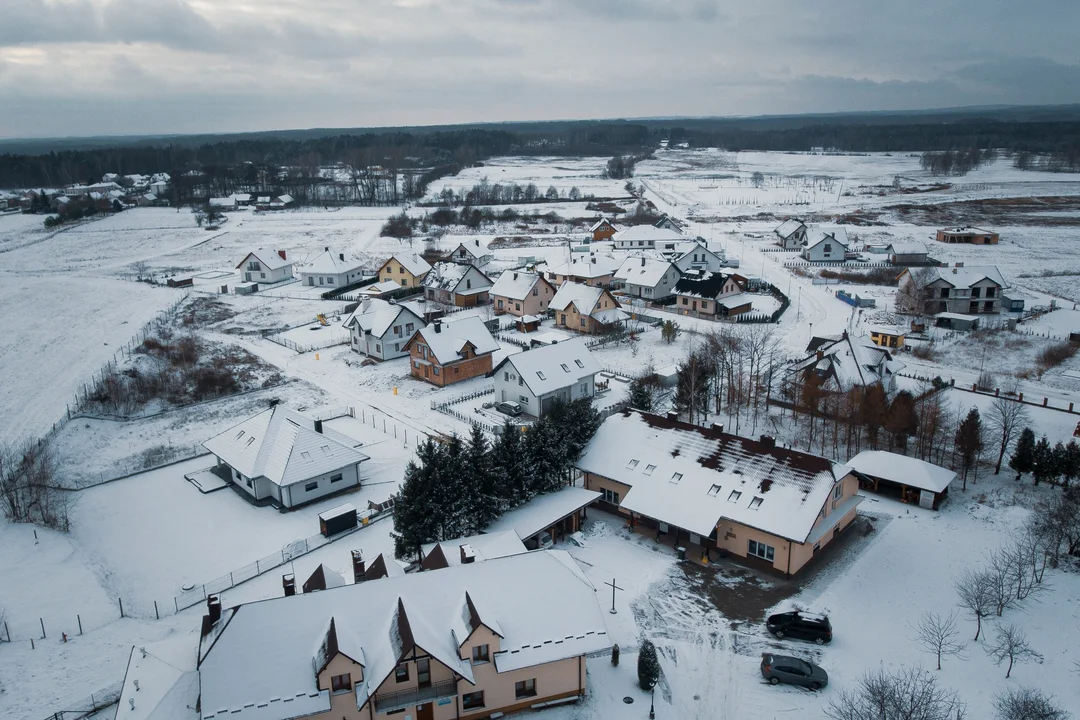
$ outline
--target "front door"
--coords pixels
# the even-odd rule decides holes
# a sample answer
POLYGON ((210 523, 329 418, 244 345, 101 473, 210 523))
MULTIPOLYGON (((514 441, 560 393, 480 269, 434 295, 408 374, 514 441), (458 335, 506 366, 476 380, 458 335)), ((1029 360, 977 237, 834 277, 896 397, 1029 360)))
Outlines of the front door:
POLYGON ((309 276, 308 282, 309 286, 314 286, 315 283, 314 278, 313 276, 309 276))
POLYGON ((434 715, 433 708, 433 703, 424 703, 426 704, 416 706, 416 716, 417 720, 433 720, 434 715))

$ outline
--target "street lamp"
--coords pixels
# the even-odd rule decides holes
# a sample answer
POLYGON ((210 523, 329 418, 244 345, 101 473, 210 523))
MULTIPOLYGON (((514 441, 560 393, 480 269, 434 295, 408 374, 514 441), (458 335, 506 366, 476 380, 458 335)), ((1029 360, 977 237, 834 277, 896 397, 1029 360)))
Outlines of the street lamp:
POLYGON ((655 718, 654 700, 655 692, 655 684, 651 687, 650 704, 650 712, 649 714, 650 720, 654 720, 655 718))

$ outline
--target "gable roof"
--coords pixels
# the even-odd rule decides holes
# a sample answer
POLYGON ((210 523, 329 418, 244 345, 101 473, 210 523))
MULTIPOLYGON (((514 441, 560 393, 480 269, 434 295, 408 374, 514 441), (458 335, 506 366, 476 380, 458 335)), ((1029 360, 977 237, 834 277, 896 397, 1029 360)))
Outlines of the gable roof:
POLYGON ((601 217, 595 224, 590 227, 589 232, 594 232, 604 226, 609 226, 614 228, 613 224, 609 219, 605 217, 601 217))
POLYGON ((839 390, 845 392, 854 387, 863 387, 875 384, 884 383, 887 376, 905 368, 904 364, 894 360, 888 350, 873 343, 865 333, 854 338, 846 332, 838 339, 819 345, 811 356, 795 363, 790 368, 789 373, 802 372, 812 369, 824 374, 834 376, 839 390))
POLYGON ((926 462, 916 458, 885 451, 870 450, 859 453, 846 464, 858 473, 937 493, 945 490, 957 475, 955 471, 926 462))
POLYGON ((195 709, 199 695, 199 675, 196 669, 197 653, 189 636, 181 635, 156 643, 133 647, 130 654, 120 696, 119 706, 124 709, 120 715, 126 720, 199 720, 199 714, 195 709), (128 703, 132 698, 136 701, 133 709, 128 703))
POLYGON ((344 260, 340 259, 340 253, 333 253, 327 250, 318 255, 310 262, 299 268, 301 273, 314 274, 346 274, 360 269, 361 265, 358 260, 348 259, 344 260))
MULTIPOLYGON (((417 327, 424 325, 424 310, 411 302, 393 303, 377 298, 364 298, 342 324, 346 329, 355 325, 365 333, 369 333, 377 337, 382 337, 394 324, 399 322, 399 318, 403 312, 411 315, 417 327)), ((409 322, 408 318, 400 322, 409 322)))
POLYGON ((261 249, 249 252, 236 266, 238 268, 242 267, 249 257, 253 257, 269 270, 276 270, 293 264, 292 261, 282 258, 278 251, 261 249))
POLYGON ((968 288, 984 279, 988 279, 1003 288, 1009 287, 996 266, 965 266, 961 267, 936 267, 930 268, 934 278, 929 282, 943 280, 957 289, 963 289, 968 288))
POLYGON ((589 254, 583 257, 574 257, 571 261, 548 267, 547 272, 554 275, 581 277, 590 279, 607 275, 612 275, 620 266, 620 260, 608 255, 589 254))
POLYGON ((523 300, 531 291, 538 281, 548 283, 539 274, 529 272, 513 270, 506 270, 498 277, 491 289, 491 294, 516 300, 523 300))
POLYGON ((920 254, 924 255, 928 253, 927 247, 923 242, 909 240, 907 241, 894 241, 887 245, 886 249, 890 254, 911 255, 916 255, 920 254))
POLYGON ((600 365, 581 338, 573 338, 551 345, 543 346, 508 356, 493 369, 495 373, 508 362, 516 369, 518 375, 533 394, 539 397, 559 389, 578 384, 586 377, 590 377, 601 371, 600 365))
POLYGON ((406 349, 419 337, 426 344, 437 361, 443 365, 460 359, 460 354, 467 344, 473 345, 476 355, 483 355, 500 349, 498 342, 494 339, 481 319, 475 316, 454 320, 437 322, 420 329, 407 343, 406 349))
POLYGON ((392 260, 396 261, 414 276, 419 276, 427 272, 431 269, 431 265, 418 254, 399 253, 394 255, 380 266, 380 271, 392 260))
POLYGON ((425 288, 430 287, 458 293, 458 285, 462 283, 466 276, 471 274, 479 280, 471 289, 462 288, 461 294, 472 294, 483 291, 491 287, 491 280, 475 266, 449 262, 441 262, 435 264, 432 268, 424 277, 421 284, 425 288))
POLYGON ((805 242, 805 247, 811 248, 823 242, 830 241, 835 242, 847 248, 849 244, 846 229, 842 227, 812 227, 807 230, 805 242))
POLYGON ((674 294, 707 299, 716 299, 721 293, 726 282, 730 279, 735 278, 740 287, 744 287, 744 282, 738 282, 743 279, 739 275, 714 272, 708 272, 700 277, 685 276, 679 279, 673 289, 674 294))
MULTIPOLYGON (((559 289, 549 304, 549 309, 559 311, 564 309, 573 303, 580 314, 592 315, 594 310, 598 312, 604 308, 597 307, 601 298, 607 291, 603 288, 567 281, 559 289)), ((619 308, 620 304, 612 296, 613 308, 619 308)))
POLYGON ((505 531, 446 540, 422 545, 422 554, 426 557, 439 550, 449 566, 461 565, 461 546, 467 546, 473 551, 476 562, 500 558, 527 552, 527 550, 517 535, 511 531, 505 531))
POLYGON ((655 287, 665 275, 669 269, 675 268, 677 273, 681 274, 677 267, 667 260, 661 260, 644 257, 630 257, 625 260, 614 276, 629 283, 650 287, 655 287))
POLYGON ((368 456, 358 450, 360 443, 329 428, 317 433, 314 420, 281 405, 276 405, 207 440, 203 445, 231 467, 248 477, 266 477, 276 485, 285 486, 368 460, 368 456))
POLYGON ((620 506, 707 537, 723 518, 797 542, 806 541, 835 483, 849 473, 850 469, 822 457, 776 446, 772 443, 745 438, 635 410, 627 410, 607 418, 587 446, 577 465, 582 470, 631 486, 620 506))
POLYGON ((404 652, 417 645, 469 682, 474 682, 469 662, 459 660, 459 645, 472 618, 465 620, 471 599, 478 621, 502 635, 499 652, 491 654, 496 671, 501 673, 609 649, 611 644, 594 588, 574 568, 577 564, 563 551, 537 551, 481 562, 366 582, 330 590, 250 603, 234 614, 201 664, 202 720, 277 720, 330 711, 330 692, 316 688, 311 649, 324 640, 331 617, 335 621, 340 646, 344 627, 353 634, 351 655, 362 655, 364 682, 357 687, 357 705, 361 707, 393 671, 404 652))
POLYGON ((677 231, 665 228, 656 227, 652 225, 637 225, 624 229, 612 237, 616 243, 623 242, 648 242, 679 241, 686 239, 684 235, 677 231))
POLYGON ((529 539, 569 515, 593 503, 601 496, 599 492, 571 486, 565 486, 558 490, 536 496, 517 508, 506 513, 492 523, 485 532, 492 533, 513 531, 523 540, 529 539))
POLYGON ((778 236, 786 239, 795 233, 801 228, 805 228, 806 227, 802 220, 795 218, 797 219, 790 219, 780 224, 774 231, 778 236))
POLYGON ((487 244, 482 244, 476 237, 468 240, 463 240, 451 250, 451 255, 457 255, 458 251, 462 249, 475 259, 480 259, 492 255, 489 250, 487 244))

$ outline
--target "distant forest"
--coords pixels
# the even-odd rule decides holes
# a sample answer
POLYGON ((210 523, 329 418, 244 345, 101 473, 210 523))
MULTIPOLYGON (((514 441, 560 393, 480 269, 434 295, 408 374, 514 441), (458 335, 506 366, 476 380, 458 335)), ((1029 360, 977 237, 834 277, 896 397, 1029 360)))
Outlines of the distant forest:
POLYGON ((134 174, 169 173, 175 179, 194 169, 206 173, 216 192, 226 194, 234 188, 267 189, 302 186, 318 181, 320 168, 341 164, 354 170, 376 166, 412 177, 406 195, 421 196, 429 181, 498 155, 619 156, 640 155, 656 148, 662 140, 694 147, 718 147, 730 150, 807 151, 817 148, 847 152, 902 152, 996 150, 1020 155, 1019 168, 1080 170, 1080 107, 1058 109, 1009 109, 973 112, 955 111, 902 115, 872 114, 730 119, 667 119, 499 124, 398 129, 285 131, 234 135, 151 138, 90 138, 82 140, 0 142, 0 186, 6 188, 60 187, 77 182, 98 182, 105 173, 134 174), (282 182, 281 168, 290 168, 288 182, 282 182))

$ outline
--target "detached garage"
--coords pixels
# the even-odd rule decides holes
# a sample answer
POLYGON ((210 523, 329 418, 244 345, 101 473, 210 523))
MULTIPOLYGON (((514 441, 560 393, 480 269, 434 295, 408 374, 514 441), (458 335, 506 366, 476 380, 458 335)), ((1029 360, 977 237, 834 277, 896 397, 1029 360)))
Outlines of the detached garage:
POLYGON ((862 489, 897 498, 903 502, 917 504, 924 508, 937 510, 947 495, 949 486, 956 476, 954 471, 911 457, 885 451, 863 451, 846 463, 856 473, 862 489))

